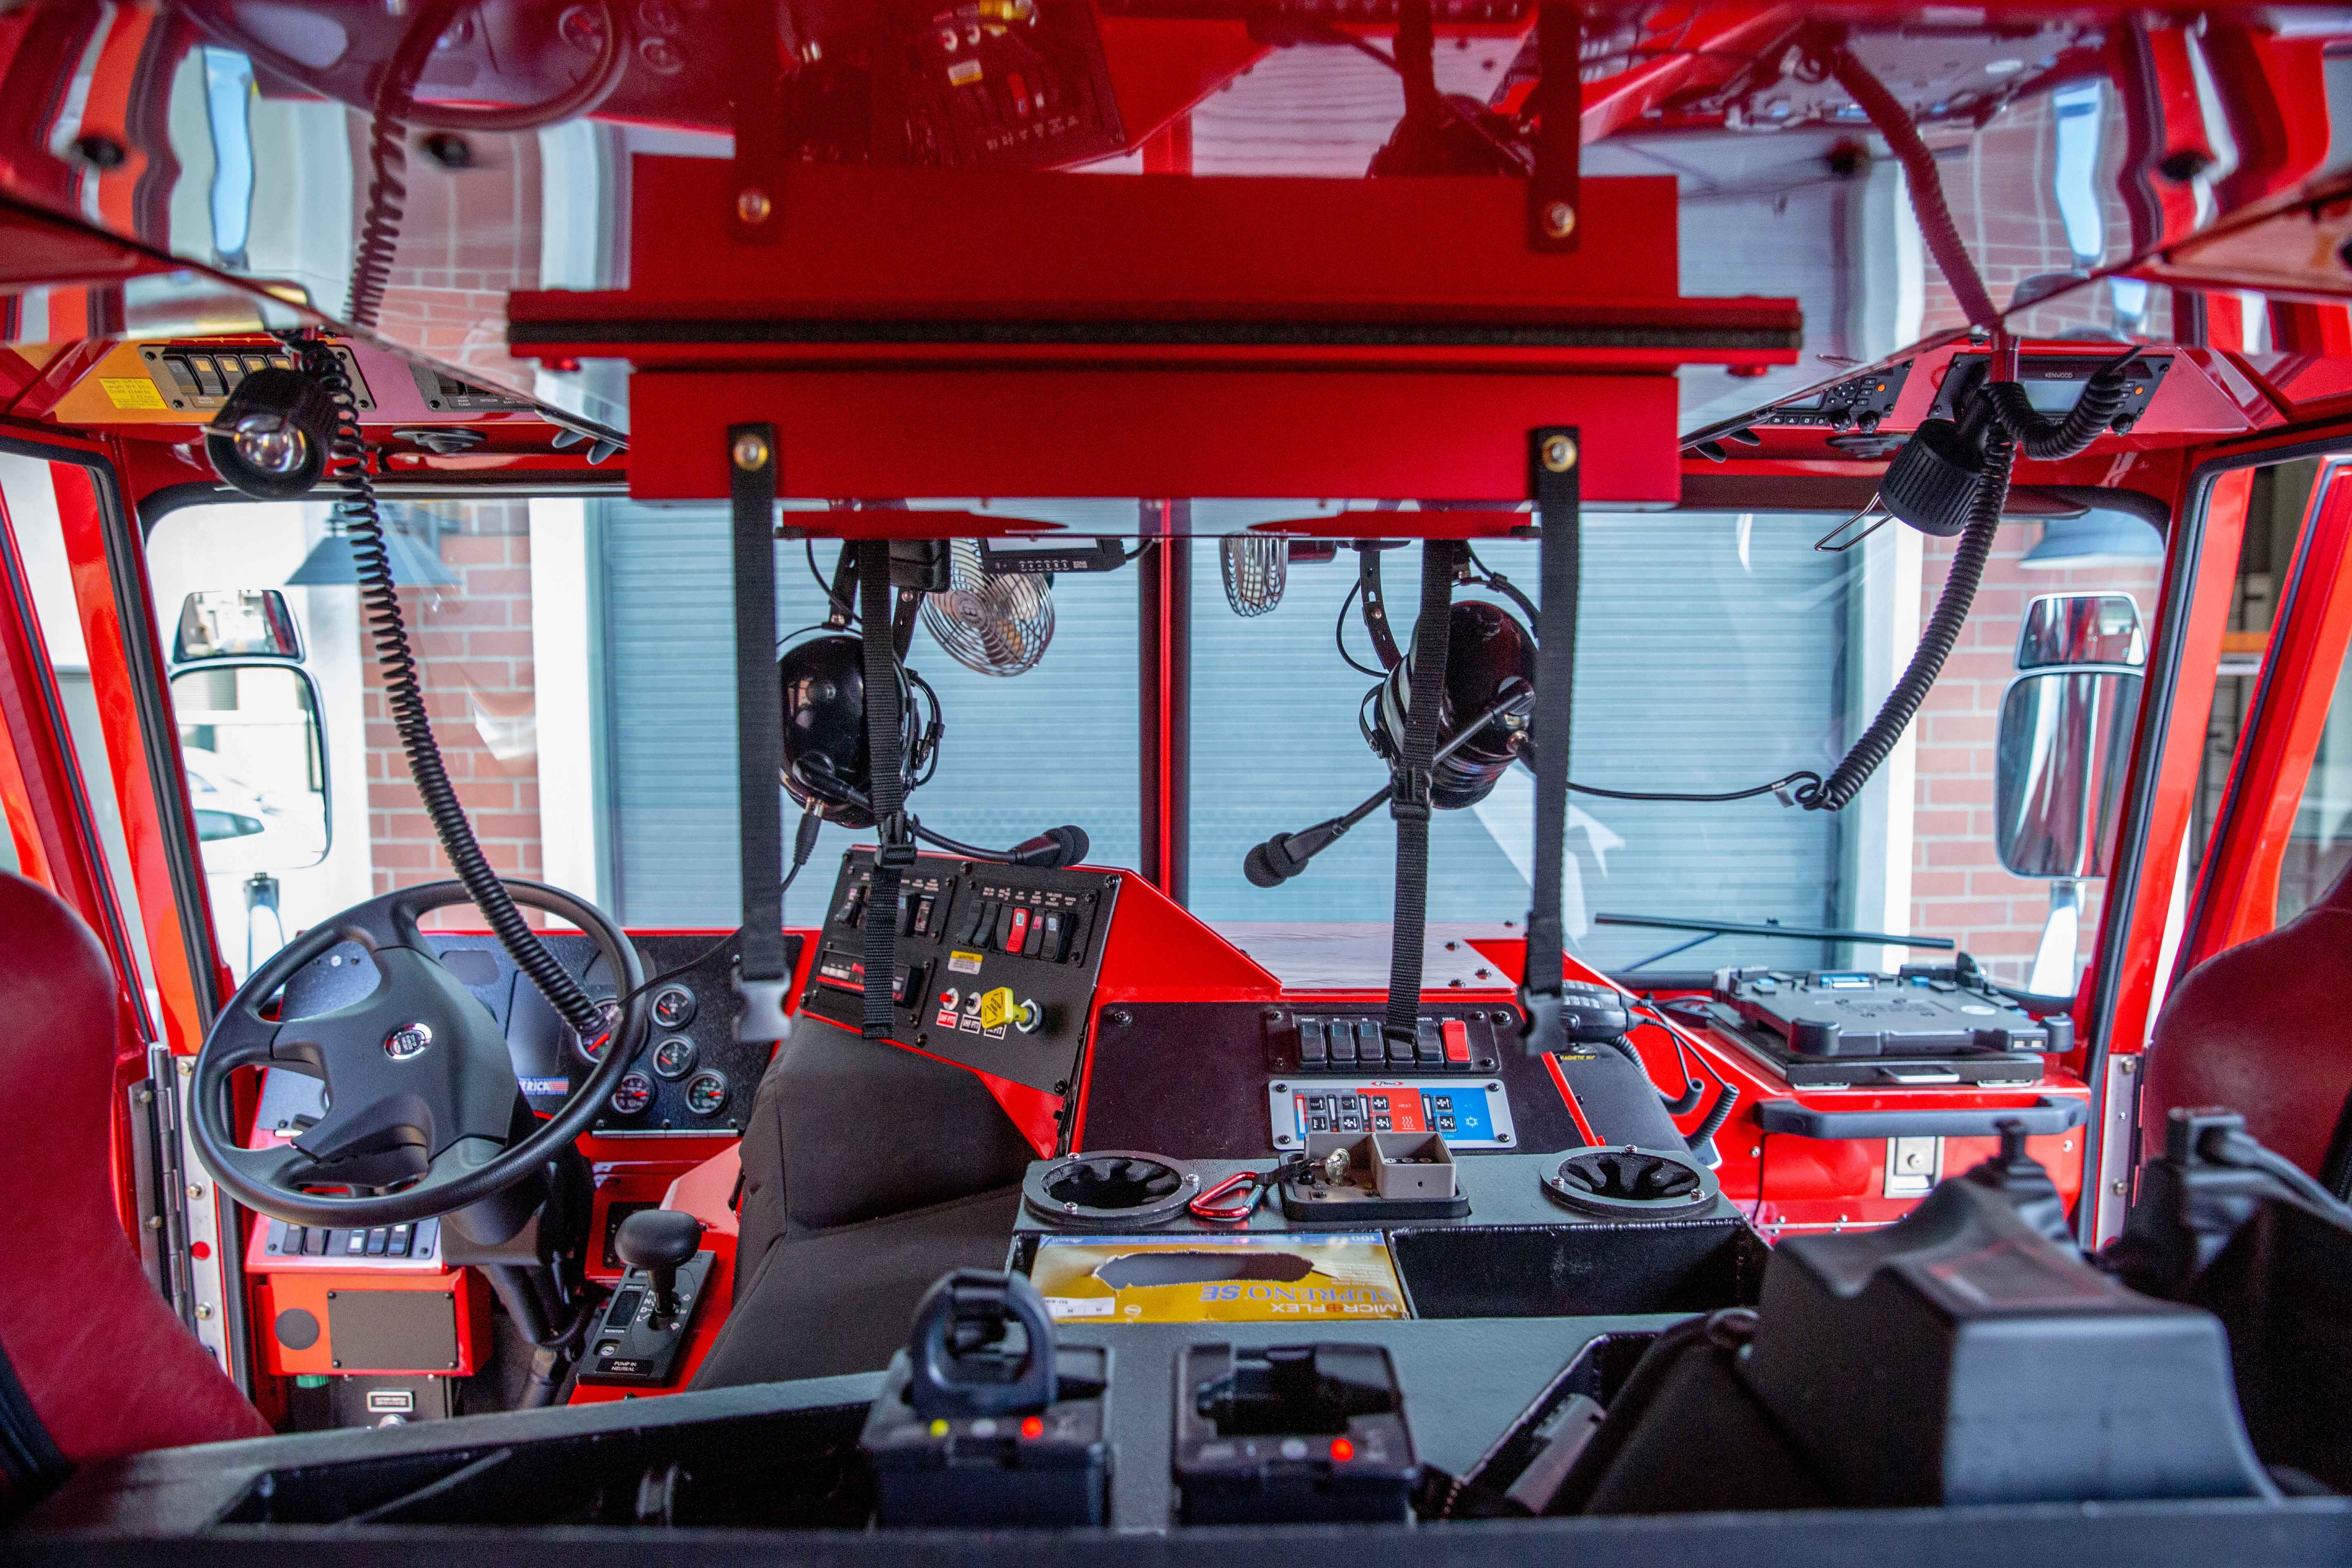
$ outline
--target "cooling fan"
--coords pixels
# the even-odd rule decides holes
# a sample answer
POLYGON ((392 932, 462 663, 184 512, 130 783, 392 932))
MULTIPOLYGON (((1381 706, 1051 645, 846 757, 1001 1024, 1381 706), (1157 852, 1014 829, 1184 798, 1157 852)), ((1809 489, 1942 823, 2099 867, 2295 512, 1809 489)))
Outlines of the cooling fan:
POLYGON ((920 618, 931 636, 952 658, 978 674, 1007 678, 1024 673, 1037 664, 1055 633, 1055 613, 1047 577, 1029 573, 992 574, 985 571, 981 548, 976 540, 950 540, 950 589, 926 595, 920 618))
POLYGON ((1287 541, 1276 535, 1253 534, 1228 535, 1220 541, 1221 573, 1228 604, 1236 615, 1247 618, 1267 614, 1278 605, 1286 589, 1288 550, 1287 541))

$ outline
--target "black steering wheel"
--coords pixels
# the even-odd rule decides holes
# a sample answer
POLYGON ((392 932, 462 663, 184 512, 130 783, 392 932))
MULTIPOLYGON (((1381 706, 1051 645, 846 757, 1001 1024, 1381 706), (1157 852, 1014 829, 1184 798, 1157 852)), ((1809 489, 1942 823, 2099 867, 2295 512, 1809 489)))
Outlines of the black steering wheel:
POLYGON ((603 911, 552 887, 505 880, 514 901, 562 917, 593 938, 628 1000, 595 1067, 552 1118, 532 1129, 503 1034, 490 1012, 445 969, 417 927, 423 913, 471 900, 454 879, 394 890, 311 928, 253 973, 224 1008, 205 1037, 193 1069, 193 1134, 199 1153, 221 1187, 250 1208, 296 1225, 366 1227, 413 1222, 457 1212, 526 1179, 587 1129, 647 1033, 651 1009, 638 952, 603 911), (280 1067, 324 1081, 328 1110, 282 1147, 250 1150, 239 1146, 229 1115, 231 1073, 246 1066, 280 1067), (380 981, 365 997, 331 1013, 279 1022, 260 1012, 295 973, 345 941, 364 946, 380 981), (352 1196, 321 1195, 319 1187, 352 1188, 352 1196))

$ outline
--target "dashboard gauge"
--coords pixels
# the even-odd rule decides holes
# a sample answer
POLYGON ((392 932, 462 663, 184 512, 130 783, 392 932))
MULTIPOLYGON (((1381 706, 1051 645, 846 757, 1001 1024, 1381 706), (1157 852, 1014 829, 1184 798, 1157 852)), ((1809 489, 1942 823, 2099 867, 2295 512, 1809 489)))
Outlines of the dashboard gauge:
POLYGON ((623 1115, 635 1115, 648 1108, 655 1096, 655 1084, 646 1074, 634 1070, 625 1075, 610 1098, 610 1104, 614 1111, 623 1115))
POLYGON ((615 998, 599 998, 596 1005, 600 1022, 598 1033, 591 1039, 581 1041, 575 1034, 575 1043, 582 1055, 592 1062, 599 1059, 605 1046, 617 1027, 621 1016, 621 1005, 615 998))
POLYGON ((660 1041, 651 1058, 654 1070, 662 1079, 674 1081, 683 1078, 694 1068, 698 1054, 697 1045, 690 1037, 672 1037, 660 1041))
POLYGON ((681 1029, 690 1023, 698 1010, 697 998, 692 991, 683 986, 673 985, 664 989, 656 995, 653 1006, 653 1016, 657 1026, 665 1029, 681 1029))
POLYGON ((706 1070, 697 1075, 686 1087, 685 1094, 688 1109, 697 1116, 714 1116, 725 1108, 729 1091, 727 1078, 718 1070, 706 1070))

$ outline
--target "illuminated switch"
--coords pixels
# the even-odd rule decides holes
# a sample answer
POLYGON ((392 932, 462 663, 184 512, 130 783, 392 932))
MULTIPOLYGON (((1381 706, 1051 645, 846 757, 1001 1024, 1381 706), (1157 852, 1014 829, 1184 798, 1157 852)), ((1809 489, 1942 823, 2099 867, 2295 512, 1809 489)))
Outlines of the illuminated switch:
POLYGON ((1025 905, 1009 905, 1000 925, 1002 939, 1000 945, 1004 952, 1017 954, 1022 952, 1031 921, 1031 911, 1025 905))
POLYGON ((1332 1019, 1328 1026, 1328 1052, 1330 1062, 1336 1066, 1354 1066, 1357 1060, 1355 1035, 1349 1024, 1345 1019, 1332 1019))
POLYGON ((1357 1060, 1364 1067, 1374 1068, 1383 1064, 1386 1058, 1386 1047, 1380 1020, 1367 1018, 1357 1020, 1353 1026, 1357 1060))
POLYGON ((1072 920, 1066 912, 1055 910, 1045 912, 1036 923, 1043 933, 1037 956, 1048 962, 1060 963, 1067 956, 1072 920))
POLYGON ((1447 1019, 1441 1024, 1440 1030, 1444 1063, 1447 1070, 1466 1071, 1472 1066, 1467 1024, 1459 1019, 1447 1019))
POLYGON ((1323 1066, 1329 1060, 1324 1022, 1319 1018, 1302 1018, 1298 1020, 1299 1058, 1302 1066, 1323 1066))
POLYGON ((1425 1017, 1418 1021, 1415 1047, 1415 1058, 1418 1065, 1434 1066, 1443 1061, 1443 1049, 1437 1020, 1425 1017))
POLYGON ((1041 956, 1044 945, 1045 917, 1044 911, 1034 911, 1028 924, 1027 931, 1022 950, 1024 956, 1034 957, 1041 956))
POLYGON ((1411 1067, 1414 1062, 1416 1056, 1416 1043, 1412 1039, 1389 1038, 1383 1034, 1387 1061, 1392 1066, 1411 1067))

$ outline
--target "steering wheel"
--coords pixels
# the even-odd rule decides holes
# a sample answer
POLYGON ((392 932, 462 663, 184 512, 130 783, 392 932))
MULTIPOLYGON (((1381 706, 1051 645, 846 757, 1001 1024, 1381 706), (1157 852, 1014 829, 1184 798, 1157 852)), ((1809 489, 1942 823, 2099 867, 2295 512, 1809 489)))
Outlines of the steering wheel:
POLYGON ((641 957, 621 931, 597 908, 547 885, 505 880, 514 901, 562 917, 593 937, 629 999, 594 1068, 553 1117, 531 1130, 504 1035, 489 1011, 445 969, 417 927, 422 914, 471 900, 461 883, 449 880, 394 890, 313 927, 254 973, 220 1012, 193 1067, 193 1134, 199 1153, 221 1187, 250 1208, 296 1225, 366 1227, 413 1222, 457 1212, 528 1178, 587 1129, 646 1037, 651 1011, 641 957), (328 1110, 282 1148, 243 1149, 229 1119, 231 1073, 247 1066, 279 1067, 324 1080, 328 1110), (345 941, 364 946, 379 977, 374 991, 344 1007, 310 1017, 273 1021, 260 1011, 295 973, 345 941), (373 1195, 327 1196, 306 1188, 373 1189, 373 1195))

